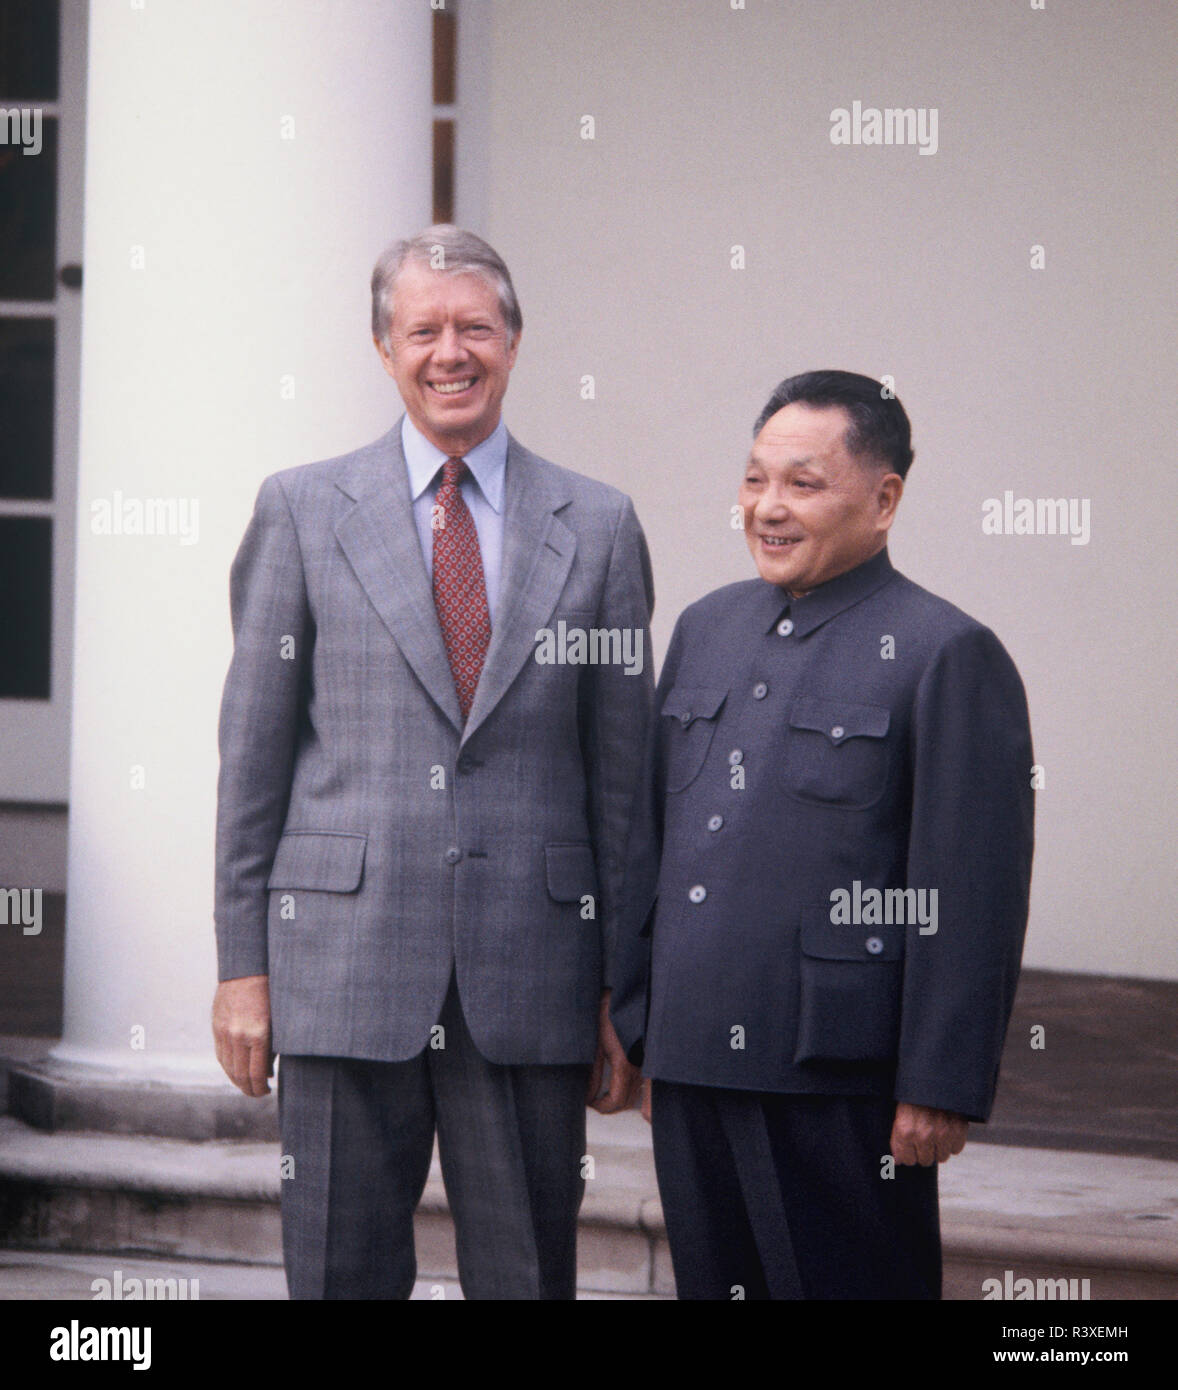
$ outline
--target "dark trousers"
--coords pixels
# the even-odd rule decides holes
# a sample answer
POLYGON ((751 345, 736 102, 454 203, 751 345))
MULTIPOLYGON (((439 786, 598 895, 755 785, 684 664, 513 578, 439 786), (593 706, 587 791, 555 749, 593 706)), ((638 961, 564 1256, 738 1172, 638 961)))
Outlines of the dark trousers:
POLYGON ((284 1262, 291 1299, 405 1299, 417 1278, 413 1217, 427 1179, 436 1131, 443 1178, 455 1226, 460 1282, 468 1299, 571 1299, 575 1297, 576 1219, 582 1197, 587 1066, 500 1066, 485 1061, 469 1036, 453 979, 441 1016, 445 1046, 398 1063, 311 1056, 282 1056, 279 1069, 278 1095, 283 1154, 294 1172, 281 1183, 284 1262))
POLYGON ((895 1105, 891 1099, 775 1094, 654 1082, 651 1095, 655 1163, 679 1299, 939 1299, 941 1291, 941 1257, 936 1168, 895 1166, 892 1178, 883 1176, 895 1105))

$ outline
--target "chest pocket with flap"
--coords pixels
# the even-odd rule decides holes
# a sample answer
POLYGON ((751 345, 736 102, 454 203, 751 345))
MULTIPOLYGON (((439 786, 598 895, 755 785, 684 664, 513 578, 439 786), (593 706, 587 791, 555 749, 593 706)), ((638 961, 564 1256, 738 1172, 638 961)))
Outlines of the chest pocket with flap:
POLYGON ((713 738, 721 709, 728 693, 727 688, 677 685, 666 696, 661 710, 662 726, 667 752, 667 792, 683 791, 695 780, 702 768, 713 738))
POLYGON ((799 800, 847 809, 865 809, 878 801, 884 791, 890 758, 890 711, 884 707, 826 699, 803 698, 795 701, 790 714, 783 771, 788 792, 799 800))

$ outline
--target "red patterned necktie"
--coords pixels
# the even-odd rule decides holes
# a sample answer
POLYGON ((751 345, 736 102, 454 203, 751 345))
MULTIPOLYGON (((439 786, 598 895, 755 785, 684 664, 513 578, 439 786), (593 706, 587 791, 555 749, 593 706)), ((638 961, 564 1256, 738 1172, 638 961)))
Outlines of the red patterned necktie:
POLYGON ((491 626, 481 554, 476 528, 459 486, 467 466, 462 458, 449 458, 443 466, 443 478, 435 499, 437 521, 433 538, 433 590, 439 621, 464 722, 468 717, 490 641, 491 626))

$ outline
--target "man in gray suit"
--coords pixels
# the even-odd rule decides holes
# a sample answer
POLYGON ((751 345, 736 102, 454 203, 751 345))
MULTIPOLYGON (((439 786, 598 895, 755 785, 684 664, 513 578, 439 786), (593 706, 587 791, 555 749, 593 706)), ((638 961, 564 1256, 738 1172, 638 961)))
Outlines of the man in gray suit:
POLYGON ((989 1116, 1026 928, 1032 844, 1032 750, 1023 683, 993 632, 893 570, 886 545, 912 457, 908 417, 899 403, 868 377, 830 370, 789 378, 776 389, 758 420, 739 495, 745 532, 760 578, 719 589, 688 608, 678 621, 660 680, 644 791, 638 805, 613 1008, 619 1037, 652 1078, 654 1156, 680 1298, 938 1298, 942 1283, 935 1166, 963 1148, 969 1121, 989 1116))
POLYGON ((608 1000, 624 841, 653 685, 645 654, 653 591, 645 539, 626 495, 537 458, 506 433, 500 408, 519 346, 522 318, 506 265, 482 239, 439 225, 389 248, 373 271, 373 339, 407 411, 387 435, 356 452, 267 477, 231 572, 235 648, 221 707, 216 910, 220 981, 213 1016, 217 1054, 229 1077, 249 1096, 265 1095, 276 1052, 284 1169, 282 1212, 287 1279, 293 1298, 407 1298, 416 1278, 412 1217, 427 1177, 435 1135, 455 1226, 462 1286, 468 1298, 573 1298, 576 1217, 582 1194, 586 1099, 604 1113, 629 1106, 638 1080, 610 1026, 608 1000))

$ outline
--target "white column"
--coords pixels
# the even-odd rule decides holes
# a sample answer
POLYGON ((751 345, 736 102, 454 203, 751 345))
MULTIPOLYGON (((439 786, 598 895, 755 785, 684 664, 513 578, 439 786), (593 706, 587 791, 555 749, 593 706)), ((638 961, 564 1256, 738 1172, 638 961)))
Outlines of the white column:
POLYGON ((430 5, 421 0, 103 0, 91 6, 74 708, 71 762, 65 1031, 53 1059, 153 1080, 216 1080, 208 1015, 216 979, 212 913, 217 711, 229 654, 228 571, 261 478, 274 470, 345 451, 387 430, 401 408, 369 342, 368 275, 387 241, 428 224, 430 201, 430 5), (177 535, 102 534, 102 503, 117 517, 149 498, 174 502, 177 535))

